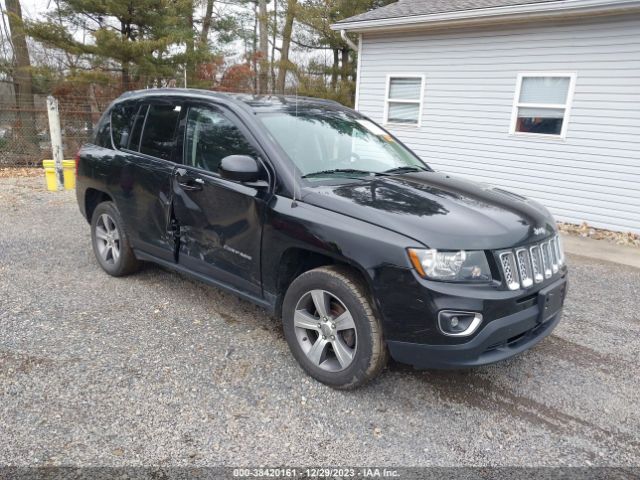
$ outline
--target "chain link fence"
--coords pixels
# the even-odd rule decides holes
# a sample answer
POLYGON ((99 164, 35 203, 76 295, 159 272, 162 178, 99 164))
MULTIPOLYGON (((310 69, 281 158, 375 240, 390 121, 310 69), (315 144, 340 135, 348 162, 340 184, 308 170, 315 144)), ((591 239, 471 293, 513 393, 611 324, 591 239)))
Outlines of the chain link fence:
MULTIPOLYGON (((31 99, 21 99, 10 93, 10 95, 0 95, 0 167, 17 166, 39 166, 43 160, 52 158, 46 100, 46 96, 36 95, 31 99)), ((58 97, 64 158, 72 160, 82 144, 91 138, 94 128, 102 113, 113 99, 114 95, 104 96, 87 95, 83 96, 63 95, 58 97)))

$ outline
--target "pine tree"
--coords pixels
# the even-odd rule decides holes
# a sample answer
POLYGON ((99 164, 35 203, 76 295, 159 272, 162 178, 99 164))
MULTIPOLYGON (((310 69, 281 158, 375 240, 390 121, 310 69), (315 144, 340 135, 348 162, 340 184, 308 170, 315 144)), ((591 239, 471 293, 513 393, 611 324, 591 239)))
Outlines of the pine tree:
POLYGON ((116 72, 120 74, 122 90, 128 90, 136 83, 144 83, 160 78, 175 77, 182 64, 192 68, 196 61, 196 51, 193 47, 195 33, 192 23, 184 20, 193 17, 193 0, 60 0, 55 10, 49 14, 46 20, 27 23, 27 31, 32 37, 48 45, 76 55, 86 55, 86 71, 116 72), (92 39, 85 43, 79 36, 80 31, 89 33, 92 39))

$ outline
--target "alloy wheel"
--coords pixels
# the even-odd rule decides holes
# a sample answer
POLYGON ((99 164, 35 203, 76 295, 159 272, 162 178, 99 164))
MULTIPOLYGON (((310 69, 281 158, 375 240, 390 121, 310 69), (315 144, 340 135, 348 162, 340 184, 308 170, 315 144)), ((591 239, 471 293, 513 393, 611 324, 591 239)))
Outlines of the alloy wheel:
POLYGON ((316 366, 326 371, 337 372, 345 369, 352 363, 355 356, 357 345, 357 337, 356 328, 353 317, 342 301, 336 295, 324 290, 311 290, 303 295, 297 303, 294 315, 294 327, 298 343, 309 360, 316 366))
POLYGON ((116 225, 112 217, 107 214, 102 214, 98 219, 95 229, 96 243, 98 252, 105 263, 114 264, 119 261, 121 250, 121 245, 120 234, 116 225))

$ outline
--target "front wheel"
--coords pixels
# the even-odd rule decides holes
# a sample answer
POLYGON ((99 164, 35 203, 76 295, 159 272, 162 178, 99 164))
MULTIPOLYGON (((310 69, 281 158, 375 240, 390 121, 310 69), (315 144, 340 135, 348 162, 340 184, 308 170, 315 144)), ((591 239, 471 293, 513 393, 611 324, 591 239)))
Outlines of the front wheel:
POLYGON ((379 374, 386 364, 387 356, 380 323, 374 312, 366 288, 360 279, 346 268, 333 266, 319 268, 302 274, 291 283, 283 303, 283 321, 285 337, 295 358, 310 376, 334 388, 347 389, 361 386, 379 374))

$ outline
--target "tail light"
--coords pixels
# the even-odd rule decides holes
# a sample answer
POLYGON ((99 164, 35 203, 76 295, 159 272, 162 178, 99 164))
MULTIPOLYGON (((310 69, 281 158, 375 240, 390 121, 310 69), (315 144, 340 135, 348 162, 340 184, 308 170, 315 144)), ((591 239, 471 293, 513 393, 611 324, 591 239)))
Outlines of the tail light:
POLYGON ((75 174, 76 178, 78 178, 78 174, 80 155, 78 151, 75 156, 75 174))

